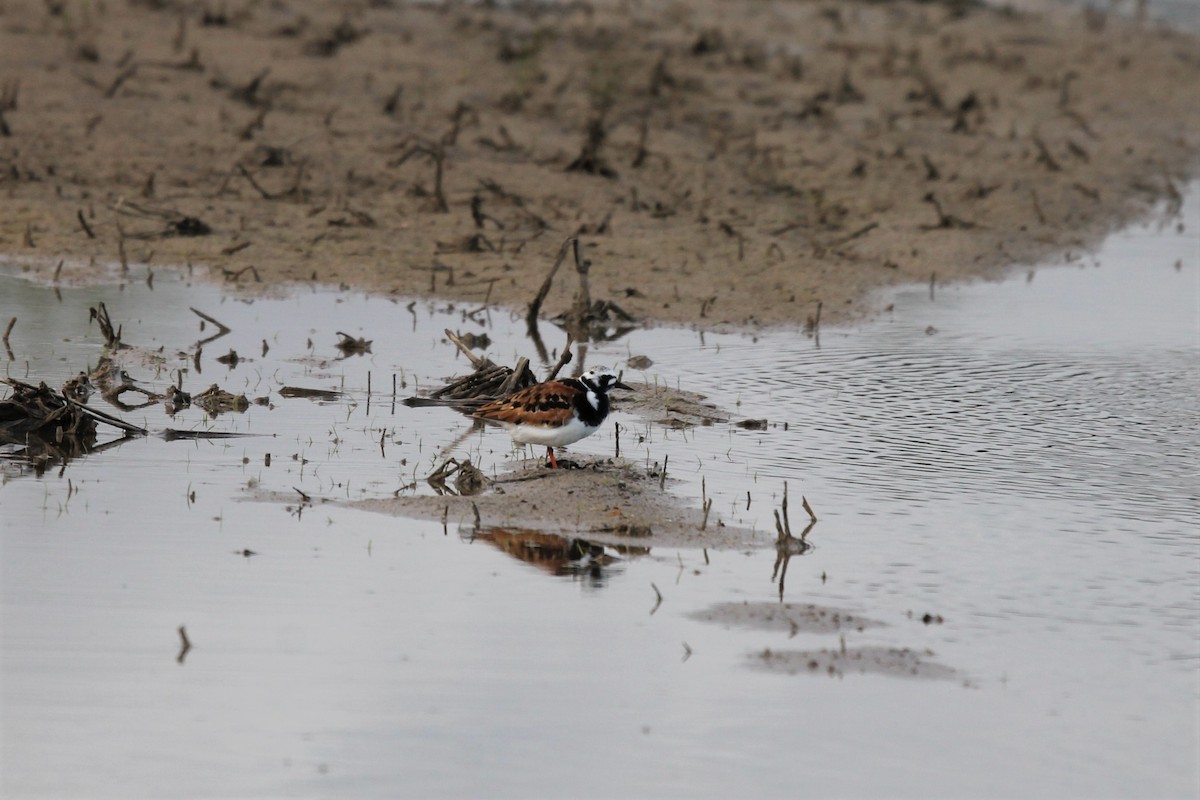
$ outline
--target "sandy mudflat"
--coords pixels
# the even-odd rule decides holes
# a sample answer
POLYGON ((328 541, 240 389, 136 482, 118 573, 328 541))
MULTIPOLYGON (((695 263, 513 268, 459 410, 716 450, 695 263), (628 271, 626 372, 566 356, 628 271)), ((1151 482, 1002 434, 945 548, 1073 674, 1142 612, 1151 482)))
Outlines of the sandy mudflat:
MULTIPOLYGON (((702 325, 803 324, 822 302, 824 321, 871 312, 868 290, 895 282, 965 279, 1086 247, 1107 230, 1175 194, 1200 154, 1200 45, 1195 38, 1074 12, 1023 16, 953 3, 756 2, 515 4, 513 9, 470 4, 239 2, 8 0, 0 4, 0 251, 30 257, 41 273, 75 281, 119 260, 193 264, 237 284, 317 281, 409 295, 435 295, 522 306, 530 301, 564 239, 578 233, 592 262, 592 297, 615 302, 640 319, 702 325)), ((553 314, 567 307, 577 284, 569 269, 561 272, 544 310, 553 314)))

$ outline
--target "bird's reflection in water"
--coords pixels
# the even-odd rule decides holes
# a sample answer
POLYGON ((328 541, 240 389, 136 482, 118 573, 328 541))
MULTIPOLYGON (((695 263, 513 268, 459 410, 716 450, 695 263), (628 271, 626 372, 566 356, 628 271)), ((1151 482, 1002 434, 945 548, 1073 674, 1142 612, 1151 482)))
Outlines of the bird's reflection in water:
POLYGON ((562 536, 530 529, 494 527, 482 529, 471 537, 471 541, 484 541, 516 559, 534 566, 551 575, 582 580, 590 587, 603 587, 611 575, 623 568, 624 558, 649 554, 649 548, 624 547, 608 547, 579 538, 562 536))

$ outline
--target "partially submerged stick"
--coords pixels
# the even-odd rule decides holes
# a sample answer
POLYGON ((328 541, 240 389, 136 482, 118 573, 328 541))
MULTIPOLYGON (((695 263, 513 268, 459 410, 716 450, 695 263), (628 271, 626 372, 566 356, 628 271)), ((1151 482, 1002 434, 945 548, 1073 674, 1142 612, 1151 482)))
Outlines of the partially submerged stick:
POLYGON ((527 323, 531 328, 535 327, 541 306, 550 290, 554 276, 565 259, 569 247, 573 242, 577 242, 576 237, 569 237, 563 242, 556 259, 541 287, 530 304, 526 318, 527 323))
POLYGON ((555 379, 562 368, 572 360, 572 348, 574 344, 574 338, 569 332, 567 341, 562 350, 556 363, 548 374, 546 380, 551 380, 555 379))

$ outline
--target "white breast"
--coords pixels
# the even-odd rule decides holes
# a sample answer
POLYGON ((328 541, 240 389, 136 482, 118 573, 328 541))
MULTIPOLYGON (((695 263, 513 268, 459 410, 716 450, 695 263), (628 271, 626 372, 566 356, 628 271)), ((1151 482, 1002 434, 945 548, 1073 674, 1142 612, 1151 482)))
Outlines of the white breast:
POLYGON ((521 426, 506 424, 514 442, 552 447, 563 446, 576 442, 596 431, 596 427, 587 426, 574 415, 567 424, 559 427, 542 427, 525 424, 521 426))

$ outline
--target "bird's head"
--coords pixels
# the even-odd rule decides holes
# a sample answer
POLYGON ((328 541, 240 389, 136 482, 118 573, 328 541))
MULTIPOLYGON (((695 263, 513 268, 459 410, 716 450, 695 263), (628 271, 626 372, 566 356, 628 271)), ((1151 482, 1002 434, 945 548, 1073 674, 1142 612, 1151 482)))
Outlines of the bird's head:
POLYGON ((612 388, 629 390, 633 388, 620 381, 618 375, 605 367, 596 367, 584 372, 579 379, 590 388, 599 393, 606 393, 612 388))

